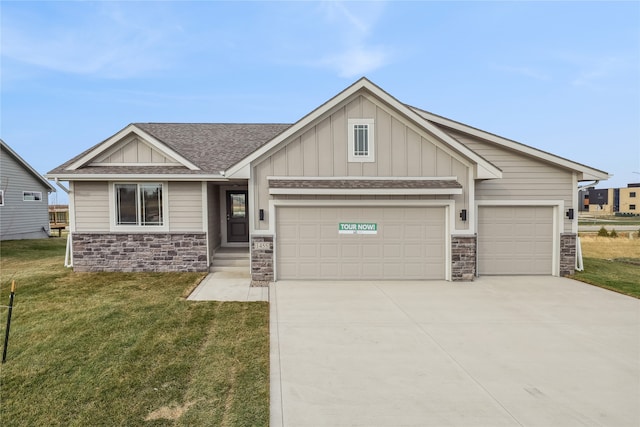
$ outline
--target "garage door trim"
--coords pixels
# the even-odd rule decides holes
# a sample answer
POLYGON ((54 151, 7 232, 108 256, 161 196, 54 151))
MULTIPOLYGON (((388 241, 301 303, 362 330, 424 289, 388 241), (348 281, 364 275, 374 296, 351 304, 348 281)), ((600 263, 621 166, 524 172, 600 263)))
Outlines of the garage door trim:
POLYGON ((278 278, 277 265, 278 254, 277 251, 277 241, 278 237, 276 233, 277 215, 277 207, 312 207, 316 206, 321 207, 361 207, 365 206, 386 207, 440 207, 445 209, 445 222, 444 226, 445 240, 445 279, 451 282, 451 224, 455 224, 454 215, 454 200, 341 200, 291 200, 286 199, 282 200, 269 200, 269 233, 274 236, 274 242, 273 246, 274 254, 274 277, 278 278))
POLYGON ((479 225, 479 208, 484 206, 507 207, 511 206, 516 207, 553 207, 553 232, 552 255, 552 270, 551 274, 554 276, 559 276, 560 268, 560 235, 564 230, 564 219, 563 215, 565 202, 562 200, 481 200, 475 202, 475 210, 477 214, 475 218, 475 229, 477 232, 479 225))

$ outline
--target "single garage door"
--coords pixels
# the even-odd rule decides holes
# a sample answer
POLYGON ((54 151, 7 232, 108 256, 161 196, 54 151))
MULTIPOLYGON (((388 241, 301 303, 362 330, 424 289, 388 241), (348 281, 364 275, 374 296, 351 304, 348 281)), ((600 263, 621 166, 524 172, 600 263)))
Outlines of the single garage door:
POLYGON ((553 235, 553 208, 545 206, 487 206, 479 208, 478 227, 478 275, 552 275, 553 235))
POLYGON ((339 280, 390 279, 445 279, 445 208, 433 207, 279 207, 277 211, 276 242, 276 273, 278 279, 335 279, 339 280), (357 234, 349 234, 352 227, 363 227, 357 234))

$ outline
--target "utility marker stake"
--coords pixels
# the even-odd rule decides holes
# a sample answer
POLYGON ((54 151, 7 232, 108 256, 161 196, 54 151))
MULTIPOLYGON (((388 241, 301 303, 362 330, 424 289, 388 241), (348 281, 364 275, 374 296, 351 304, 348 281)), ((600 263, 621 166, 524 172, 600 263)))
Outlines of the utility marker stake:
POLYGON ((3 365, 6 361, 7 351, 9 336, 11 320, 12 311, 15 292, 15 280, 13 280, 11 287, 10 298, 8 308, 7 324, 6 327, 4 345, 2 359, 3 365))

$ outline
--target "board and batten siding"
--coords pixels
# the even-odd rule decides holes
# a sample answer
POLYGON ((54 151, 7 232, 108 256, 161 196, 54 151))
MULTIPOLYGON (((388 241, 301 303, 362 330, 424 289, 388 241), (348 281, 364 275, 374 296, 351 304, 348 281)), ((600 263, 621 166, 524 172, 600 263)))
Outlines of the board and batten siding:
MULTIPOLYGON (((75 214, 75 232, 110 232, 110 209, 114 209, 109 203, 109 186, 113 184, 109 182, 87 182, 77 181, 73 183, 75 214)), ((168 197, 168 216, 170 232, 203 232, 202 207, 202 184, 198 182, 169 182, 167 191, 168 197)), ((154 231, 150 227, 148 231, 154 231)))
POLYGON ((0 154, 0 187, 4 192, 4 205, 0 207, 0 240, 5 240, 39 238, 48 238, 49 223, 48 212, 48 188, 26 169, 11 155, 2 150, 0 154), (23 191, 36 191, 42 193, 42 201, 23 201, 23 191))
POLYGON ((108 153, 98 160, 96 163, 101 164, 106 163, 104 164, 114 163, 118 164, 127 163, 159 163, 161 164, 175 161, 154 149, 146 143, 135 137, 133 137, 118 145, 118 146, 115 150, 108 153))
MULTIPOLYGON (((503 174, 502 179, 477 181, 475 195, 476 200, 563 200, 565 209, 573 207, 573 173, 569 171, 512 151, 488 142, 478 140, 459 133, 451 132, 455 138, 502 170, 503 174)), ((571 220, 564 219, 564 231, 568 232, 572 230, 571 220)))
MULTIPOLYGON (((426 134, 422 133, 418 127, 404 120, 403 116, 381 102, 375 102, 369 97, 359 95, 342 104, 267 155, 253 165, 254 222, 256 229, 265 230, 269 228, 268 206, 269 200, 267 176, 329 177, 444 177, 455 176, 463 188, 463 194, 443 197, 454 200, 459 209, 468 209, 469 165, 455 157, 452 151, 426 134), (357 118, 374 118, 375 162, 348 162, 348 120, 357 118), (265 209, 265 220, 260 222, 257 216, 259 209, 265 209)), ((455 226, 459 229, 466 229, 468 224, 458 219, 455 226)))

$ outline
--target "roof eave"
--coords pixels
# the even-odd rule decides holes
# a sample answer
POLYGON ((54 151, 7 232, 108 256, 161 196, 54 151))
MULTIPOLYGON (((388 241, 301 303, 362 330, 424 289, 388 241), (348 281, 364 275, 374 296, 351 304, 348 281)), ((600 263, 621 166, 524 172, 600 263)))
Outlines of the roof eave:
POLYGON ((47 187, 49 192, 56 192, 56 190, 47 180, 44 176, 40 174, 19 155, 6 143, 0 138, 0 143, 5 150, 17 161, 31 174, 45 186, 47 187))

